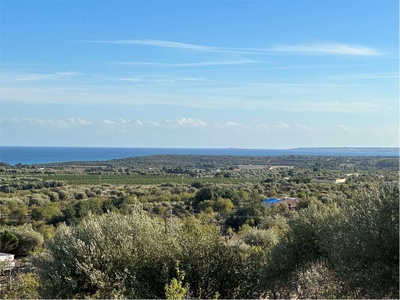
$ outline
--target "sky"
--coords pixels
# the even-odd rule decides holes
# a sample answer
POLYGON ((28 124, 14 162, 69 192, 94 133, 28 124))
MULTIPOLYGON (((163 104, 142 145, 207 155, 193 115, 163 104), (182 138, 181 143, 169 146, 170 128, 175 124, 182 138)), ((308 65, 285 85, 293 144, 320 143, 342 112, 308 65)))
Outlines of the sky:
POLYGON ((276 149, 303 147, 399 147, 399 4, 397 0, 386 0, 242 1, 83 1, 1 1, 0 56, 0 145, 7 146, 101 146, 124 147, 243 148, 276 149))

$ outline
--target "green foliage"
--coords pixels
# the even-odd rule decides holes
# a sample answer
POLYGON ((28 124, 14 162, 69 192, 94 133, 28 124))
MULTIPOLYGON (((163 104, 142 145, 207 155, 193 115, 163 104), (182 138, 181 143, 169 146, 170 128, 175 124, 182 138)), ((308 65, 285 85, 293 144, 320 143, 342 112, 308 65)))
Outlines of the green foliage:
POLYGON ((43 207, 49 204, 50 204, 50 199, 47 195, 43 194, 31 194, 27 196, 27 198, 28 206, 32 206, 34 205, 38 206, 43 207))
POLYGON ((217 212, 224 216, 226 216, 230 214, 234 207, 234 205, 230 199, 217 198, 219 199, 215 202, 214 201, 213 210, 217 212))
POLYGON ((329 258, 344 282, 350 297, 383 298, 397 298, 399 294, 399 187, 392 185, 388 185, 381 187, 362 191, 353 204, 348 204, 344 209, 343 214, 332 220, 331 233, 326 246, 329 251, 329 258))
POLYGON ((265 267, 263 281, 272 294, 272 298, 290 298, 288 286, 290 286, 295 271, 312 263, 328 256, 328 253, 325 247, 325 238, 331 234, 328 228, 328 220, 331 216, 334 217, 339 214, 339 210, 335 207, 320 207, 312 203, 308 208, 301 210, 298 215, 289 220, 289 229, 276 246, 272 250, 269 256, 268 263, 265 267))
POLYGON ((0 297, 3 299, 39 299, 38 289, 39 285, 36 276, 31 273, 26 274, 19 274, 13 278, 12 284, 8 284, 7 286, 2 286, 0 293, 0 297))
POLYGON ((18 246, 19 240, 17 236, 8 230, 2 230, 0 233, 0 252, 8 253, 9 252, 13 250, 18 246))
POLYGON ((42 223, 38 223, 37 226, 36 231, 42 235, 45 241, 49 240, 54 234, 55 230, 55 227, 51 225, 49 225, 42 223))
POLYGON ((288 224, 287 220, 284 216, 277 214, 278 215, 269 216, 265 216, 261 221, 259 225, 260 230, 261 229, 272 229, 279 236, 283 236, 288 230, 289 225, 288 224))
POLYGON ((11 252, 19 255, 27 255, 31 253, 42 246, 44 241, 43 236, 39 233, 33 230, 30 225, 26 225, 18 227, 10 227, 10 231, 17 237, 19 241, 18 246, 11 252))
POLYGON ((9 218, 16 221, 21 224, 25 222, 27 218, 28 212, 28 207, 25 205, 19 205, 12 208, 9 215, 9 218))
POLYGON ((46 251, 36 256, 33 260, 39 278, 42 296, 48 298, 69 298, 80 297, 115 298, 119 297, 130 298, 165 298, 165 286, 174 282, 176 261, 179 261, 179 268, 186 276, 181 279, 183 286, 189 285, 191 297, 211 298, 218 294, 224 298, 232 298, 236 295, 249 296, 249 289, 240 290, 239 286, 246 286, 246 279, 241 275, 245 264, 238 248, 227 245, 221 239, 218 227, 211 225, 203 225, 192 217, 182 224, 175 218, 164 221, 150 217, 139 208, 135 208, 132 214, 125 216, 113 213, 96 218, 89 216, 79 226, 73 227, 61 226, 58 232, 46 245, 46 251))
POLYGON ((398 241, 398 173, 387 170, 394 168, 399 158, 374 158, 278 157, 262 158, 161 156, 153 159, 147 158, 125 161, 123 167, 114 162, 106 167, 89 168, 81 175, 82 169, 71 166, 52 170, 46 166, 47 174, 34 168, 18 168, 16 172, 3 172, 0 177, 0 210, 3 224, 11 225, 6 229, 24 242, 12 252, 25 255, 40 248, 45 237, 47 245, 45 251, 34 259, 41 286, 41 297, 54 298, 162 298, 166 297, 215 298, 398 298, 398 241), (286 204, 270 207, 260 204, 266 195, 302 197, 296 211, 290 211, 286 204), (275 165, 297 165, 292 169, 256 167, 268 163, 275 165), (347 180, 344 184, 330 184, 328 180, 346 176, 347 180), (153 218, 135 206, 142 202, 147 212, 157 216, 153 218), (62 222, 70 227, 61 226, 54 236, 55 224, 62 222), (390 183, 386 188, 376 189, 376 185, 382 182, 390 183), (60 186, 61 179, 75 185, 60 186), (218 166, 221 178, 213 177, 218 166), (29 221, 32 226, 14 227, 29 221), (244 166, 237 167, 234 162, 243 162, 244 166), (175 267, 178 260, 179 264, 178 275, 175 267), (167 164, 180 163, 172 168, 167 164), (130 168, 139 164, 140 169, 130 168), (221 235, 226 229, 228 236, 221 235), (223 162, 232 164, 219 166, 223 162), (222 178, 226 174, 232 178, 222 178))
POLYGON ((33 220, 38 221, 42 221, 40 220, 47 221, 60 215, 62 214, 58 203, 52 203, 44 207, 35 206, 31 207, 31 213, 30 215, 33 220))
POLYGON ((251 228, 249 231, 245 232, 242 238, 245 243, 252 246, 256 246, 260 247, 265 251, 269 250, 270 249, 275 245, 278 243, 279 238, 278 236, 273 229, 264 230, 262 229, 251 228))
POLYGON ((33 261, 38 268, 38 274, 42 290, 42 296, 49 298, 83 298, 87 297, 108 298, 163 298, 165 294, 164 285, 168 281, 168 276, 175 266, 175 258, 178 245, 176 241, 177 237, 180 232, 179 226, 173 222, 167 226, 160 220, 151 218, 137 208, 132 215, 122 215, 111 213, 96 219, 92 216, 82 222, 81 226, 73 227, 61 227, 52 240, 48 242, 45 253, 38 255, 33 261))
MULTIPOLYGON (((196 208, 202 202, 206 200, 211 200, 216 201, 219 199, 230 199, 231 201, 232 202, 237 204, 239 201, 239 194, 236 190, 229 188, 224 188, 216 186, 208 186, 202 188, 196 193, 193 205, 196 208)), ((220 202, 219 206, 226 206, 226 202, 224 205, 220 200, 220 202)))
POLYGON ((214 201, 210 200, 204 200, 197 205, 197 209, 200 211, 207 212, 213 212, 214 201))
POLYGON ((399 230, 399 191, 397 186, 391 185, 378 188, 372 188, 360 192, 354 201, 345 203, 343 209, 311 202, 307 208, 300 211, 297 217, 289 221, 289 230, 276 246, 272 250, 264 272, 264 283, 269 289, 273 298, 282 297, 286 298, 290 297, 290 281, 297 280, 308 282, 308 291, 304 297, 309 298, 317 297, 372 298, 396 298, 399 294, 399 238, 398 234, 399 230), (317 263, 324 261, 323 267, 317 263), (312 277, 305 280, 307 274, 312 277), (317 290, 317 286, 325 287, 317 290), (327 294, 320 293, 323 289, 327 294), (299 278, 300 272, 303 277, 299 278))
POLYGON ((326 261, 322 260, 318 260, 296 270, 290 291, 291 298, 306 299, 333 299, 340 298, 342 294, 342 282, 337 274, 331 269, 326 261))
POLYGON ((183 226, 183 234, 181 238, 182 252, 180 260, 180 267, 185 273, 185 280, 189 283, 191 296, 198 298, 213 298, 218 292, 222 298, 233 298, 235 289, 239 287, 242 283, 245 284, 246 280, 241 274, 244 263, 237 248, 229 247, 221 241, 219 229, 215 226, 211 225, 201 225, 196 219, 190 218, 183 226))
POLYGON ((226 226, 231 227, 237 230, 244 224, 247 224, 251 226, 257 226, 261 223, 262 219, 266 217, 269 208, 265 205, 258 202, 253 202, 246 204, 246 206, 239 208, 226 219, 226 226))
POLYGON ((68 207, 67 209, 63 211, 64 219, 65 220, 67 224, 76 224, 85 217, 89 215, 89 213, 96 215, 99 215, 103 213, 102 203, 100 199, 98 199, 94 198, 94 199, 83 200, 76 203, 72 206, 68 207))
POLYGON ((216 201, 212 200, 205 200, 199 203, 198 202, 197 209, 200 211, 208 213, 218 212, 221 216, 226 216, 230 214, 234 207, 234 206, 231 200, 229 199, 218 198, 216 201))
POLYGON ((187 283, 186 286, 183 286, 184 275, 179 269, 179 261, 177 261, 176 272, 177 270, 177 277, 179 278, 172 278, 170 284, 166 284, 165 287, 165 293, 166 299, 171 300, 182 300, 187 292, 188 292, 189 287, 187 283))
POLYGON ((88 199, 87 198, 87 196, 85 192, 77 192, 75 195, 75 199, 78 200, 88 199))
MULTIPOLYGON (((59 181, 63 181, 71 185, 88 185, 111 184, 121 184, 125 185, 130 184, 161 184, 169 182, 176 183, 192 184, 192 183, 199 182, 203 184, 208 183, 230 183, 253 182, 258 182, 258 179, 252 178, 224 178, 226 177, 218 178, 198 178, 186 177, 182 179, 181 177, 177 176, 140 175, 116 174, 108 174, 102 175, 99 179, 99 175, 87 174, 80 175, 78 176, 74 174, 53 174, 49 175, 37 175, 44 179, 49 179, 59 181)), ((67 199, 67 197, 71 197, 71 195, 64 195, 61 192, 59 195, 61 200, 67 199)), ((8 191, 7 187, 4 191, 8 191)))

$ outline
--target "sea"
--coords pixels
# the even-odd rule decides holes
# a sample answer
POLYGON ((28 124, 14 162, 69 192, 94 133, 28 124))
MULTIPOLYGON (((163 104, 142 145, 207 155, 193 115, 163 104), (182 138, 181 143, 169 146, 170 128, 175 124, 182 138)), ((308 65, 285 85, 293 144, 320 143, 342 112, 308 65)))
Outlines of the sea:
POLYGON ((166 154, 185 155, 221 155, 244 156, 271 156, 294 155, 309 155, 332 156, 399 156, 399 152, 389 148, 309 148, 283 149, 252 149, 230 148, 134 148, 112 147, 39 147, 17 146, 0 146, 0 161, 11 165, 20 164, 42 164, 59 162, 82 161, 98 161, 139 156, 145 156, 166 154))

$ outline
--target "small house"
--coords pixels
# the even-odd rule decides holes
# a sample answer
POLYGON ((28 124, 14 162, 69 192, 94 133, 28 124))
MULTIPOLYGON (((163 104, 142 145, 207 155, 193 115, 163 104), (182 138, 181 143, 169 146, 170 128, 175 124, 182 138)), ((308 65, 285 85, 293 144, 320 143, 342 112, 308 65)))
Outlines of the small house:
POLYGON ((285 203, 289 204, 288 205, 289 210, 295 210, 299 201, 299 199, 291 197, 284 197, 286 198, 282 198, 282 202, 285 203))
POLYGON ((345 183, 346 182, 346 178, 336 178, 335 181, 335 183, 345 183))
POLYGON ((281 198, 269 198, 261 202, 263 203, 270 207, 272 207, 277 204, 282 203, 287 203, 289 210, 295 210, 300 199, 291 197, 285 197, 281 198))
POLYGON ((278 198, 269 198, 261 202, 263 203, 270 207, 271 207, 276 204, 282 202, 282 200, 278 198))
POLYGON ((12 254, 4 253, 0 253, 0 266, 6 270, 13 269, 11 268, 15 267, 14 255, 12 254))

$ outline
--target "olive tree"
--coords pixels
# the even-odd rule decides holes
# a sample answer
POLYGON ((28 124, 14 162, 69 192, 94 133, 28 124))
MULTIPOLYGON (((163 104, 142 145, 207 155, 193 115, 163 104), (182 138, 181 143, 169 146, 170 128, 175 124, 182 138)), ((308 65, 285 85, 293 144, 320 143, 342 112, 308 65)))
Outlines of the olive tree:
POLYGON ((39 248, 43 245, 44 239, 42 235, 38 232, 34 230, 30 224, 26 224, 18 227, 10 227, 10 231, 18 238, 19 242, 17 247, 12 252, 18 255, 27 255, 39 248))
MULTIPOLYGON (((166 285, 170 285, 174 278, 180 278, 175 266, 179 260, 179 270, 185 275, 182 284, 190 297, 201 298, 233 298, 237 297, 248 298, 247 279, 242 275, 247 265, 242 254, 237 247, 227 245, 221 237, 219 229, 216 225, 208 225, 193 217, 182 222, 176 218, 163 219, 151 217, 140 207, 134 207, 131 214, 123 215, 113 212, 100 216, 89 215, 79 225, 69 227, 61 226, 52 239, 47 242, 44 252, 35 256, 32 261, 36 268, 42 297, 51 298, 165 298, 166 285)), ((245 270, 250 274, 252 270, 245 270)))
POLYGON ((14 249, 18 246, 19 241, 16 235, 15 235, 11 232, 8 230, 2 230, 0 233, 0 252, 8 252, 14 249))
POLYGON ((41 289, 42 296, 48 298, 83 298, 87 297, 102 298, 163 298, 165 294, 164 285, 168 282, 169 274, 174 272, 175 258, 178 246, 176 242, 180 229, 177 223, 171 221, 167 228, 166 224, 159 219, 151 218, 137 208, 133 214, 124 216, 112 213, 97 218, 91 215, 78 226, 74 227, 61 226, 59 230, 46 246, 46 251, 34 257, 33 263, 36 267, 41 289))
POLYGON ((355 197, 355 201, 345 207, 343 213, 332 221, 331 234, 327 239, 326 248, 329 252, 329 259, 342 278, 350 297, 383 298, 399 298, 399 186, 386 186, 364 190, 355 197))

